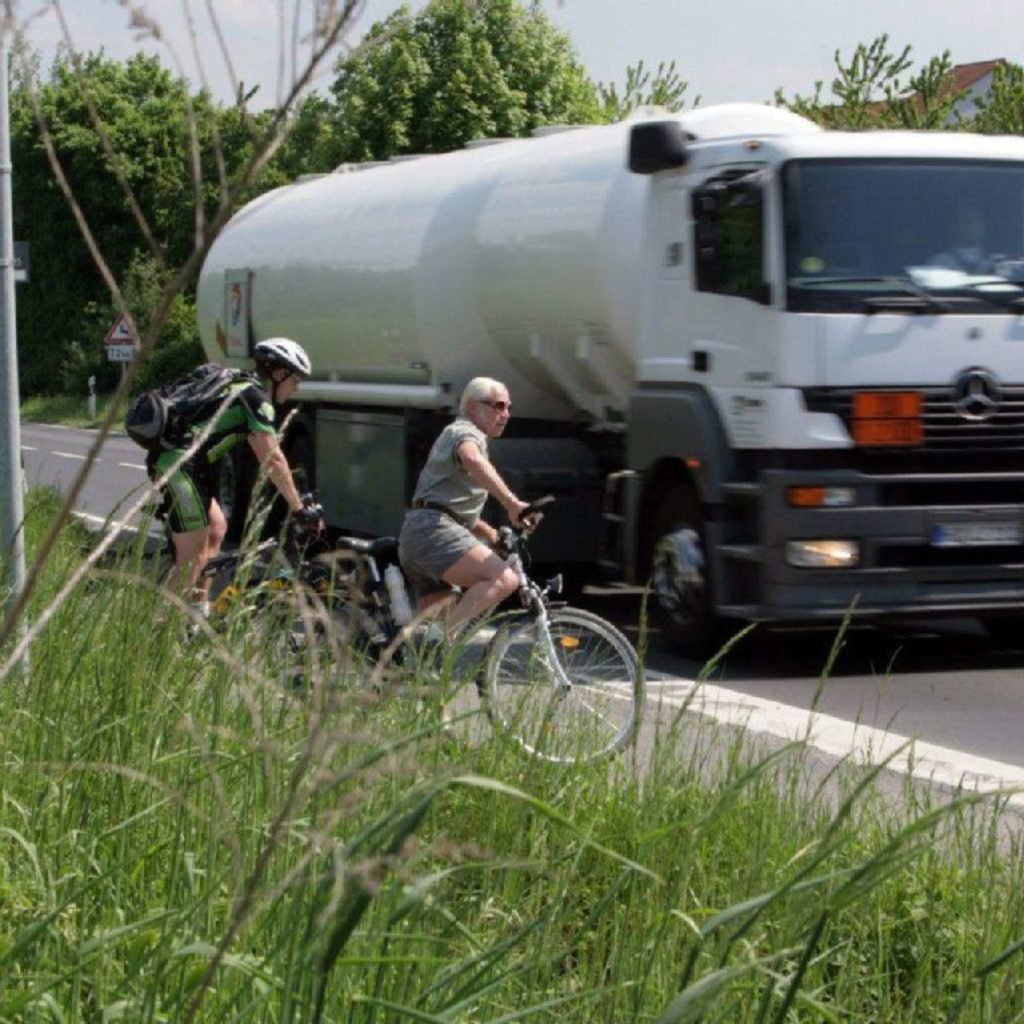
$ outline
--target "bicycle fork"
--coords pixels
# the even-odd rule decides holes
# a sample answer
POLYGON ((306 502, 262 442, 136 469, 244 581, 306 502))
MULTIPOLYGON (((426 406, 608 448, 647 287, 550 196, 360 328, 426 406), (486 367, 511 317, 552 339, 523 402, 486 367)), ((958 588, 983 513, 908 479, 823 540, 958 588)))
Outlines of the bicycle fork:
POLYGON ((516 552, 509 556, 508 563, 517 576, 525 604, 532 607, 541 641, 542 656, 547 663, 551 684, 558 697, 562 697, 573 689, 573 684, 566 673, 552 636, 547 608, 537 588, 527 577, 520 555, 516 552))

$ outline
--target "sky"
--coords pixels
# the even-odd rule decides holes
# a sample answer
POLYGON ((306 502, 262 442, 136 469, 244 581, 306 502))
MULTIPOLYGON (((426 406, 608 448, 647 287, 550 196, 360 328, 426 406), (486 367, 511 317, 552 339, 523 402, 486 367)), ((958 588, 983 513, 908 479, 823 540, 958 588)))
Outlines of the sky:
MULTIPOLYGON (((847 58, 858 44, 888 32, 893 50, 911 44, 913 58, 921 64, 948 49, 955 64, 1002 58, 1024 64, 1024 20, 1019 16, 1020 0, 685 0, 541 0, 545 12, 570 36, 580 59, 596 81, 622 83, 627 66, 641 59, 651 68, 674 59, 678 73, 689 83, 687 102, 700 98, 702 105, 719 102, 771 100, 778 86, 788 95, 812 93, 816 79, 831 82, 837 48, 847 58)), ((145 8, 177 50, 183 71, 198 80, 182 10, 193 9, 200 52, 213 93, 226 100, 234 94, 205 11, 212 4, 218 13, 238 77, 248 85, 260 84, 259 98, 268 106, 279 93, 281 37, 291 38, 293 13, 298 5, 304 32, 309 27, 315 0, 61 0, 76 47, 85 51, 104 47, 109 57, 123 58, 140 48, 160 53, 166 64, 174 63, 167 50, 136 38, 129 26, 128 4, 145 8)), ((32 20, 25 33, 48 61, 61 35, 52 11, 32 20)), ((362 13, 348 39, 351 44, 373 23, 399 7, 399 0, 364 0, 362 13)), ((16 0, 18 11, 24 16, 46 6, 43 0, 16 0)), ((413 10, 423 7, 423 0, 411 0, 413 10)))

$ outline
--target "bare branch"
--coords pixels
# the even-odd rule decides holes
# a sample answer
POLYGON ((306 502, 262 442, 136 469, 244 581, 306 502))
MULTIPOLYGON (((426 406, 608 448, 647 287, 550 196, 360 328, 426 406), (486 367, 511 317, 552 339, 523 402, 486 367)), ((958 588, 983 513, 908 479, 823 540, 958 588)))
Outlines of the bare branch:
POLYGON ((144 5, 130 2, 132 0, 118 0, 119 4, 130 13, 130 28, 136 32, 135 38, 139 41, 148 38, 158 41, 162 41, 163 37, 159 24, 147 14, 144 5))

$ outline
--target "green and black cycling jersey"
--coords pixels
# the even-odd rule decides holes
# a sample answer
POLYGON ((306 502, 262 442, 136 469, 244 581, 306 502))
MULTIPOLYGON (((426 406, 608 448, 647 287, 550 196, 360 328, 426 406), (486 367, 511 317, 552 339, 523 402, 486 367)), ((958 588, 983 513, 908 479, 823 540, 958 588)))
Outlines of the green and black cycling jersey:
MULTIPOLYGON (((211 433, 196 453, 195 460, 212 464, 218 462, 235 447, 254 433, 276 434, 274 407, 266 390, 252 380, 242 379, 229 385, 225 390, 221 399, 221 404, 230 395, 234 396, 229 405, 217 418, 211 433)), ((205 430, 210 419, 192 424, 192 436, 197 436, 205 430)))
MULTIPOLYGON (((193 455, 183 462, 179 462, 183 448, 151 454, 147 460, 147 468, 151 479, 170 474, 164 489, 165 510, 172 532, 183 533, 207 528, 209 524, 209 509, 216 495, 219 462, 233 449, 254 433, 276 434, 274 407, 266 391, 251 379, 242 378, 228 385, 214 408, 218 408, 230 394, 234 398, 217 418, 210 435, 193 455)), ((207 418, 191 425, 192 437, 199 436, 211 421, 207 418)))

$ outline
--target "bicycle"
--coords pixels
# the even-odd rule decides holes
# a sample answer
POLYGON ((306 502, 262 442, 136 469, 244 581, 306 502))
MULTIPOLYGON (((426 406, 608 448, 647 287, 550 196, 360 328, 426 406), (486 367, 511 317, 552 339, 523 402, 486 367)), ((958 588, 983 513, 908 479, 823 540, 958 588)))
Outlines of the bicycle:
MULTIPOLYGON (((510 735, 531 755, 558 763, 575 763, 596 760, 621 751, 635 740, 644 704, 644 676, 634 647, 612 624, 595 613, 551 600, 562 591, 559 575, 541 585, 529 578, 527 541, 531 530, 501 527, 499 545, 519 579, 520 610, 503 616, 489 645, 478 683, 491 721, 510 735)), ((555 502, 551 496, 534 501, 520 516, 521 521, 555 502)))
POLYGON ((379 555, 388 547, 387 538, 381 543, 348 538, 344 552, 333 549, 325 539, 307 536, 293 530, 280 537, 269 538, 251 547, 220 553, 209 561, 199 576, 211 584, 210 618, 215 627, 228 621, 232 612, 242 610, 248 623, 259 623, 264 646, 277 647, 278 660, 287 666, 293 686, 305 683, 309 657, 326 653, 334 656, 335 669, 343 654, 359 671, 377 662, 397 629, 389 622, 382 628, 361 609, 356 594, 367 590, 358 579, 363 552, 379 555), (351 544, 357 544, 361 550, 354 558, 346 558, 351 544))
MULTIPOLYGON (((644 678, 634 647, 612 624, 596 614, 555 600, 562 589, 559 575, 541 584, 531 579, 527 571, 529 529, 500 528, 498 549, 519 578, 518 609, 497 613, 467 625, 452 643, 459 652, 481 643, 484 649, 473 667, 476 687, 491 723, 531 755, 554 763, 579 763, 611 756, 631 744, 639 727, 644 700, 644 678)), ((298 559, 282 559, 278 540, 264 541, 250 552, 223 553, 210 561, 203 574, 211 579, 224 572, 234 573, 246 557, 250 570, 241 587, 230 583, 214 600, 214 611, 222 614, 233 600, 256 589, 264 594, 256 602, 265 609, 275 595, 299 584, 319 604, 319 614, 295 629, 295 605, 285 612, 293 622, 288 642, 295 654, 305 654, 309 642, 342 639, 347 659, 366 666, 397 665, 403 672, 423 661, 415 622, 406 622, 396 612, 385 574, 397 563, 397 538, 369 539, 341 536, 329 550, 304 551, 298 559)), ((521 519, 548 507, 555 499, 546 497, 529 505, 521 519)))

